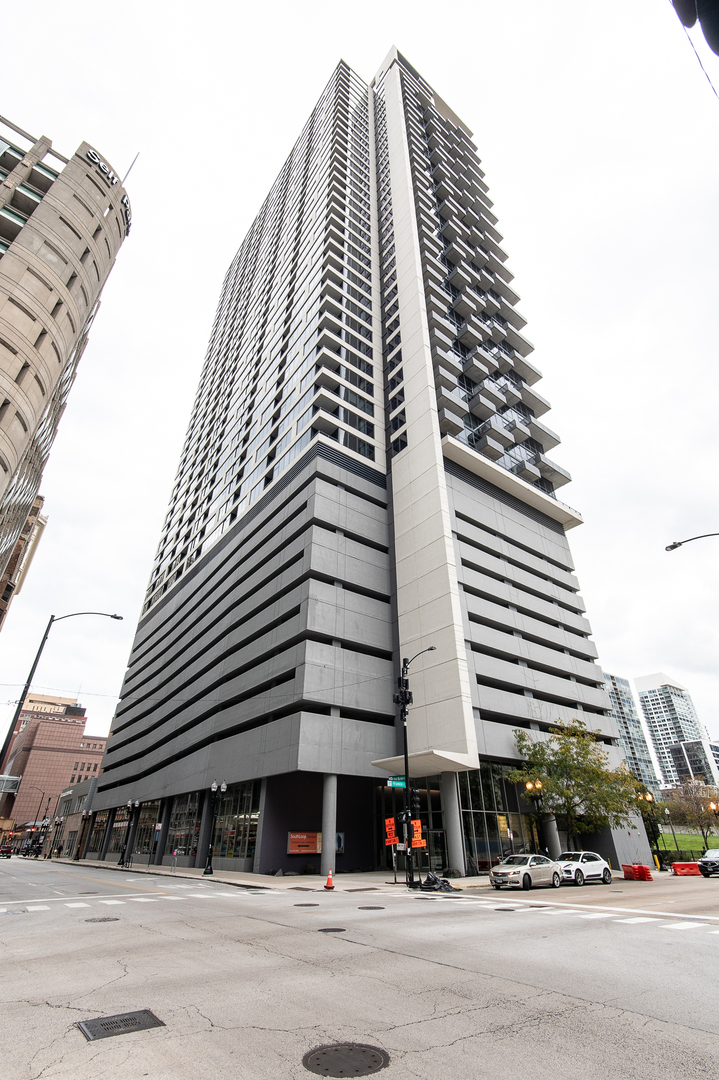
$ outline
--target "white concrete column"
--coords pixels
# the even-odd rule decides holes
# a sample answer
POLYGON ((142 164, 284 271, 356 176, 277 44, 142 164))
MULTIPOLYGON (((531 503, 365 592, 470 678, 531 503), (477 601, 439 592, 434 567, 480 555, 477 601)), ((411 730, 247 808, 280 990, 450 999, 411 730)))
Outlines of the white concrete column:
POLYGON ((325 877, 331 868, 335 872, 335 842, 337 827, 337 774, 324 774, 323 781, 322 832, 321 873, 325 877))
POLYGON ((463 834, 457 778, 457 772, 441 772, 440 777, 440 790, 443 818, 447 847, 447 869, 458 869, 462 876, 466 876, 463 834))

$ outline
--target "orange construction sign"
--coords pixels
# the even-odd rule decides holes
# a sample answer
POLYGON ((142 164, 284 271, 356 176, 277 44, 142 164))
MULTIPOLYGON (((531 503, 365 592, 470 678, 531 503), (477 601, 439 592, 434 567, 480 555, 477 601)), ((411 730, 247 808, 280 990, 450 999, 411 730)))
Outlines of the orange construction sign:
POLYGON ((385 818, 385 826, 386 834, 385 845, 387 846, 396 845, 398 842, 398 838, 396 834, 396 826, 394 817, 385 818))
POLYGON ((422 837, 422 829, 421 820, 412 820, 413 834, 411 842, 412 844, 412 848, 423 847, 427 847, 427 842, 422 837))

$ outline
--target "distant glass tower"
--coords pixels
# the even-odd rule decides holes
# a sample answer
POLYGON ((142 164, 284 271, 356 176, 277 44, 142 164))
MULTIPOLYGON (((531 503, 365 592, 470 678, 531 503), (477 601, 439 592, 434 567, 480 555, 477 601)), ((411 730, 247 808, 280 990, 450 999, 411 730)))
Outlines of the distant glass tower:
POLYGON ((605 672, 604 677, 606 682, 612 709, 612 713, 619 731, 619 740, 625 755, 628 768, 657 797, 660 783, 655 771, 640 718, 637 712, 629 681, 605 672))
MULTIPOLYGON (((316 865, 317 833, 323 832, 321 866, 336 869, 385 865, 384 821, 399 807, 386 775, 403 772, 402 743, 393 696, 403 657, 414 658, 409 733, 410 771, 419 789, 431 867, 473 871, 495 862, 508 847, 535 845, 536 817, 505 776, 517 762, 516 727, 542 734, 577 717, 599 732, 616 766, 623 756, 566 537, 583 519, 555 495, 570 475, 547 456, 560 440, 543 421, 549 405, 536 388, 539 380, 481 165, 469 128, 394 48, 370 84, 340 62, 301 132, 226 275, 182 454, 93 805, 108 853, 118 849, 127 826, 127 800, 142 803, 141 829, 164 823, 155 855, 195 865, 211 847, 222 866, 264 871, 316 865)), ((627 831, 606 840, 608 857, 627 862, 636 856, 619 848, 627 831)))
POLYGON ((669 747, 684 742, 709 741, 707 729, 700 721, 690 695, 686 689, 663 673, 661 672, 634 680, 643 713, 659 763, 663 784, 676 784, 680 778, 676 762, 669 747))

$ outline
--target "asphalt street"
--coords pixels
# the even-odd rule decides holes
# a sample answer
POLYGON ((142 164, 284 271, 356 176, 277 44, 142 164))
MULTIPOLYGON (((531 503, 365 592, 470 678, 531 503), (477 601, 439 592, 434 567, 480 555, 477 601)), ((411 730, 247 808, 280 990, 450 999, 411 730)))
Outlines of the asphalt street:
POLYGON ((0 1074, 8 1080, 151 1077, 155 1080, 308 1078, 301 1057, 314 1046, 344 1041, 369 1043, 389 1053, 388 1079, 452 1077, 479 1078, 528 1073, 534 1078, 715 1078, 719 1072, 719 1014, 716 1007, 716 973, 719 956, 719 879, 663 878, 640 889, 630 882, 509 894, 480 888, 450 895, 411 894, 390 884, 356 885, 345 877, 332 894, 300 880, 281 889, 236 887, 225 882, 113 871, 93 866, 14 859, 0 863, 0 981, 5 1033, 0 1074), (75 1022, 149 1008, 166 1026, 88 1043, 75 1022))

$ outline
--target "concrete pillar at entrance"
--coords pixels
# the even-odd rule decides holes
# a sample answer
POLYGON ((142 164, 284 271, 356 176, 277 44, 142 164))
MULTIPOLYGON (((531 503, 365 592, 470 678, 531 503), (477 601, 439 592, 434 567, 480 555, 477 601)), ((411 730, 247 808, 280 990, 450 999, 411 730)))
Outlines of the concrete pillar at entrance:
POLYGON ((548 850, 549 856, 552 860, 556 860, 562 851, 555 815, 544 815, 541 822, 544 842, 548 850))
POLYGON ((173 802, 173 798, 171 797, 162 801, 160 809, 159 820, 161 827, 160 836, 156 846, 153 862, 156 865, 162 865, 162 861, 164 856, 169 829, 169 825, 173 802))
POLYGON ((261 779, 261 782, 258 815, 253 872, 257 874, 261 872, 261 863, 262 843, 264 828, 265 811, 267 798, 267 777, 261 779))
POLYGON ((322 832, 321 875, 327 876, 330 869, 335 870, 334 860, 335 856, 337 821, 337 774, 324 774, 323 781, 322 832))
POLYGON ((211 790, 207 789, 203 794, 203 800, 197 852, 194 867, 205 868, 207 857, 211 837, 210 836, 212 827, 213 809, 213 802, 211 790))
POLYGON ((108 813, 108 817, 101 847, 99 858, 102 862, 105 860, 111 837, 116 813, 116 808, 111 808, 108 813))
POLYGON ((462 876, 466 876, 464 847, 459 798, 457 774, 453 772, 442 772, 440 776, 440 789, 444 828, 446 839, 448 864, 446 868, 459 870, 462 876))

